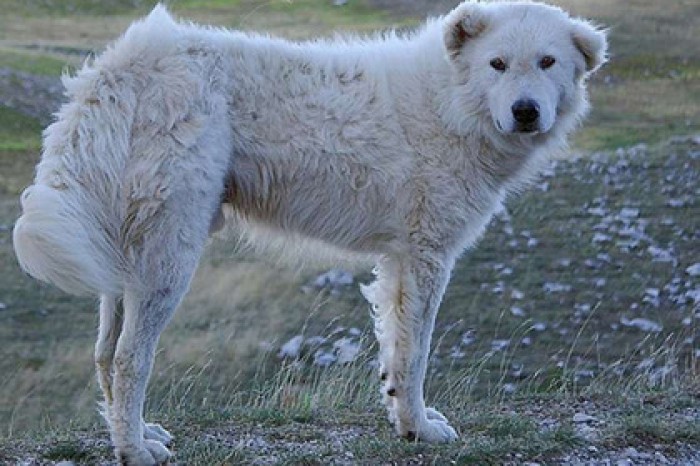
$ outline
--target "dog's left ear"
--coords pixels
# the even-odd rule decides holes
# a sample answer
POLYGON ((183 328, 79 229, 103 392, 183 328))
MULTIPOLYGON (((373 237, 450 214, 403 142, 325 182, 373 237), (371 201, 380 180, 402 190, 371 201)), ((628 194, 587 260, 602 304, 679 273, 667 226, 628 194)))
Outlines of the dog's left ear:
POLYGON ((445 19, 444 27, 443 31, 445 44, 449 58, 454 59, 460 54, 465 44, 469 41, 475 38, 485 30, 487 26, 487 18, 483 6, 475 3, 463 3, 451 12, 445 19))
POLYGON ((586 21, 578 19, 574 19, 572 38, 575 45, 582 54, 585 60, 585 69, 586 73, 591 73, 595 71, 607 61, 607 45, 606 32, 595 27, 586 21))

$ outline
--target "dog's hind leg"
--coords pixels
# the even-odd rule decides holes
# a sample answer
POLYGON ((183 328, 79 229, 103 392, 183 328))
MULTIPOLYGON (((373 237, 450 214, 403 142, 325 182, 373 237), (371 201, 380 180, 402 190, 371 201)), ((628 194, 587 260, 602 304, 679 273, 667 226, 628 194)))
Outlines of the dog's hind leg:
POLYGON ((100 387, 103 393, 104 399, 102 407, 102 413, 105 419, 109 420, 109 414, 113 399, 112 389, 113 365, 113 361, 118 338, 121 331, 122 323, 122 311, 117 298, 109 295, 101 295, 99 309, 99 323, 98 336, 95 348, 95 362, 98 381, 100 387))
POLYGON ((126 288, 124 299, 124 319, 123 328, 117 344, 114 360, 113 401, 110 413, 110 424, 113 441, 118 459, 123 465, 152 465, 166 462, 170 457, 170 453, 161 441, 150 439, 144 439, 143 407, 147 382, 151 371, 158 339, 160 334, 179 303, 187 288, 186 280, 176 288, 172 285, 153 290, 142 290, 135 287, 126 288))
POLYGON ((206 199, 199 202, 194 199, 190 205, 181 202, 164 205, 159 218, 153 221, 157 226, 138 243, 132 256, 137 277, 125 286, 123 301, 124 312, 122 330, 117 342, 113 364, 112 403, 109 420, 114 447, 117 457, 124 465, 152 465, 169 461, 170 453, 165 446, 171 436, 159 426, 144 424, 143 411, 146 387, 153 363, 158 340, 161 333, 174 313, 187 289, 204 247, 207 236, 209 222, 215 201, 206 199))
MULTIPOLYGON (((123 308, 121 304, 121 298, 117 298, 107 295, 100 296, 98 337, 95 349, 95 359, 98 381, 104 397, 102 404, 102 415, 109 423, 110 417, 110 412, 113 400, 112 388, 113 378, 113 362, 118 338, 121 332, 123 316, 123 308)), ((144 439, 158 440, 165 445, 169 445, 173 441, 170 433, 159 425, 143 422, 144 439)))
POLYGON ((441 413, 425 406, 423 389, 432 332, 437 311, 449 277, 452 262, 427 256, 418 258, 383 258, 377 266, 377 280, 362 291, 372 304, 375 323, 375 330, 380 346, 380 377, 382 381, 382 396, 389 413, 389 418, 401 436, 433 442, 444 442, 456 439, 456 433, 441 413))

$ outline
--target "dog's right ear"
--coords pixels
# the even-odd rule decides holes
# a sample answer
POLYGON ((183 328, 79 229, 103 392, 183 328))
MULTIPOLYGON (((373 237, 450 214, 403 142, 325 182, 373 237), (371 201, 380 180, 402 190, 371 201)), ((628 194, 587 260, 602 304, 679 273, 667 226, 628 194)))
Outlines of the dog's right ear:
POLYGON ((460 54, 465 44, 469 41, 475 38, 486 29, 487 22, 486 14, 483 7, 476 3, 463 3, 452 11, 445 19, 443 34, 448 57, 453 60, 460 54))

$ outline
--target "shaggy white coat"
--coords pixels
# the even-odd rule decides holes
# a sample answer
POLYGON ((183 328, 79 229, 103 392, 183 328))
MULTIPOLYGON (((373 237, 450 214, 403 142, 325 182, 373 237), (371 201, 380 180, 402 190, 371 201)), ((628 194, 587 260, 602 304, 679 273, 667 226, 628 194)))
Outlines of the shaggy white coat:
POLYGON ((372 305, 380 348, 382 393, 392 422, 400 436, 446 442, 457 437, 443 415, 424 404, 423 384, 434 319, 456 257, 475 242, 506 194, 524 184, 549 156, 566 148, 566 137, 586 111, 585 79, 606 60, 605 34, 551 6, 526 3, 464 3, 446 17, 434 19, 414 35, 295 43, 267 37, 176 23, 160 5, 144 20, 134 23, 120 40, 73 77, 63 79, 70 99, 45 133, 43 156, 34 183, 22 196, 23 214, 14 229, 14 243, 19 262, 28 273, 72 293, 100 294, 100 326, 95 356, 99 381, 105 397, 104 410, 119 461, 135 465, 162 463, 170 457, 168 431, 142 420, 144 394, 158 338, 186 291, 210 231, 220 227, 224 205, 227 219, 257 243, 284 245, 297 253, 300 244, 313 244, 347 257, 375 257, 377 281, 361 290, 372 305), (512 108, 515 101, 526 98, 538 103, 539 115, 535 131, 519 133, 512 108), (543 69, 542 56, 555 57, 554 66, 543 69), (498 57, 508 66, 500 72, 491 64, 498 57))

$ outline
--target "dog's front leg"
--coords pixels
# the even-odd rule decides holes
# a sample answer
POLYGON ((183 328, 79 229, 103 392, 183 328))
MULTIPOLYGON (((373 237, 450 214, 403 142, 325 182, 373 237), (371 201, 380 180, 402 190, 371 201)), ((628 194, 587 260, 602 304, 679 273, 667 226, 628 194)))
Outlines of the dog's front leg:
POLYGON ((456 433, 442 414, 431 408, 425 408, 423 389, 432 332, 437 311, 450 275, 452 261, 436 255, 406 258, 386 257, 380 260, 376 270, 377 281, 363 288, 363 293, 372 304, 376 335, 380 345, 380 377, 382 381, 382 396, 389 413, 390 420, 395 426, 399 434, 410 439, 415 438, 431 442, 446 442, 456 439, 456 433))

